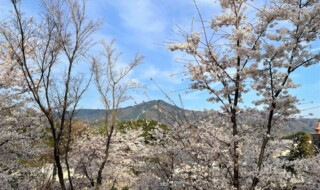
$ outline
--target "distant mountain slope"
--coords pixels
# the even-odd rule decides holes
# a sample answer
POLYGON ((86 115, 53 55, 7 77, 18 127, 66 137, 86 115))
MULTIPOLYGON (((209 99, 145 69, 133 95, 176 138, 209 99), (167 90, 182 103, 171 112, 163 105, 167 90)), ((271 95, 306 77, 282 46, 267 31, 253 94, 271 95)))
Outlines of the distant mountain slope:
MULTIPOLYGON (((170 104, 162 100, 151 100, 153 101, 145 102, 132 106, 120 109, 119 120, 129 120, 142 118, 151 119, 157 120, 161 122, 170 118, 163 118, 163 115, 171 115, 169 116, 175 118, 182 117, 184 114, 189 116, 194 115, 200 115, 199 112, 188 110, 186 110, 170 104)), ((89 122, 93 122, 98 121, 103 119, 105 115, 105 110, 101 109, 79 109, 76 114, 76 118, 88 121, 89 122)))
POLYGON ((285 126, 282 130, 284 132, 288 134, 292 134, 300 131, 307 132, 315 133, 313 132, 315 132, 314 128, 315 129, 319 120, 320 119, 310 118, 293 118, 295 119, 290 119, 289 122, 287 122, 285 126))
MULTIPOLYGON (((195 119, 201 117, 205 115, 205 113, 200 111, 195 111, 183 109, 176 106, 168 103, 162 100, 154 100, 150 101, 120 109, 119 120, 132 120, 142 118, 153 119, 166 124, 171 122, 177 119, 180 120, 186 117, 189 119, 195 119)), ((314 132, 314 128, 315 128, 319 119, 300 118, 289 119, 289 120, 281 130, 281 134, 286 135, 291 134, 300 131, 310 132, 314 132)), ((105 110, 101 109, 79 109, 76 115, 77 119, 85 120, 91 123, 101 121, 104 119, 105 114, 105 110)))

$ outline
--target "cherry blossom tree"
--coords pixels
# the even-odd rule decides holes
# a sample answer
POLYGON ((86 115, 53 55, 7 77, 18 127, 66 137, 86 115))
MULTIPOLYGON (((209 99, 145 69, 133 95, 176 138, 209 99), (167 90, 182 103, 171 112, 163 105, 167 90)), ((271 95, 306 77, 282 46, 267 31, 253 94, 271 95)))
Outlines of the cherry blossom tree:
POLYGON ((111 139, 108 152, 109 153, 107 162, 105 164, 106 169, 102 170, 101 174, 97 173, 105 158, 106 142, 105 134, 98 130, 92 129, 83 134, 80 138, 77 138, 76 143, 73 144, 71 153, 73 156, 71 160, 72 167, 75 168, 78 177, 75 181, 75 187, 81 188, 85 187, 107 189, 118 188, 127 186, 131 187, 139 177, 135 173, 134 169, 138 164, 143 162, 143 156, 147 155, 149 150, 145 143, 145 138, 143 135, 144 130, 140 129, 126 129, 120 132, 114 133, 111 139), (97 178, 99 174, 103 179, 101 184, 97 184, 97 178))
POLYGON ((18 105, 15 104, 15 106, 9 109, 1 110, 0 114, 1 122, 0 145, 1 156, 0 169, 0 183, 2 188, 9 189, 42 188, 47 184, 48 184, 52 181, 39 172, 41 168, 46 162, 43 158, 43 155, 48 154, 51 149, 46 146, 43 142, 43 137, 47 132, 43 130, 43 126, 42 122, 45 121, 41 114, 33 109, 26 106, 18 105))
POLYGON ((95 83, 99 92, 101 99, 101 101, 105 107, 105 120, 103 129, 104 133, 104 154, 98 168, 96 179, 96 183, 92 182, 91 184, 97 186, 97 188, 102 185, 103 177, 102 173, 106 165, 110 155, 109 151, 112 141, 113 136, 117 127, 119 108, 121 104, 129 99, 127 92, 131 89, 141 87, 137 82, 131 81, 126 78, 135 67, 142 63, 143 57, 137 54, 133 60, 128 64, 122 67, 119 64, 118 60, 121 54, 117 52, 114 46, 114 41, 110 42, 111 43, 101 42, 105 51, 101 52, 102 56, 98 59, 93 57, 91 62, 92 64, 92 69, 95 83), (105 60, 100 62, 100 59, 105 60))
MULTIPOLYGON (((25 18, 20 8, 20 1, 12 0, 13 10, 13 15, 11 19, 3 21, 1 27, 1 37, 7 48, 8 56, 7 61, 17 64, 22 75, 27 88, 31 94, 33 101, 45 116, 50 127, 52 137, 54 142, 53 153, 54 158, 61 189, 66 189, 66 187, 63 175, 62 160, 61 143, 63 138, 70 139, 72 120, 78 103, 81 97, 88 86, 83 75, 74 73, 75 66, 85 57, 88 50, 92 46, 91 34, 98 29, 99 23, 93 22, 87 19, 85 12, 85 3, 71 0, 69 1, 41 1, 43 10, 39 21, 25 18), (59 69, 64 69, 64 73, 58 73, 59 69)), ((64 163, 68 172, 69 188, 73 188, 68 165, 68 149, 70 140, 67 140, 67 149, 64 156, 64 163)))
POLYGON ((23 75, 18 66, 13 60, 10 44, 5 42, 4 40, 0 40, 0 127, 0 150, 1 154, 0 161, 0 186, 5 189, 18 189, 35 187, 37 175, 35 171, 41 166, 41 163, 37 164, 31 164, 40 158, 34 154, 40 155, 47 150, 45 146, 33 146, 36 144, 41 143, 41 136, 43 133, 41 130, 41 120, 42 116, 29 106, 30 98, 27 94, 27 90, 23 75))
POLYGON ((42 115, 29 105, 31 101, 26 86, 23 75, 18 66, 11 59, 9 52, 10 48, 6 46, 7 44, 1 41, 0 66, 0 124, 1 128, 0 137, 0 149, 1 153, 0 172, 0 183, 2 188, 7 189, 18 189, 38 187, 39 188, 43 188, 45 184, 51 183, 38 172, 44 163, 42 157, 42 155, 46 154, 50 149, 43 144, 43 140, 42 138, 46 133, 43 129, 43 124, 41 123, 45 120, 42 115))
POLYGON ((231 140, 228 150, 232 166, 227 174, 234 189, 240 189, 243 185, 244 176, 242 159, 250 152, 241 152, 241 136, 246 132, 242 128, 241 114, 246 112, 243 102, 247 102, 245 94, 254 89, 257 93, 256 99, 252 102, 257 106, 261 106, 264 111, 265 116, 262 120, 262 140, 256 135, 260 149, 252 159, 250 164, 257 170, 251 175, 253 183, 245 188, 255 189, 261 180, 261 174, 266 169, 267 155, 267 149, 272 132, 282 120, 299 112, 295 105, 298 99, 289 94, 289 89, 298 87, 291 79, 292 74, 301 67, 307 67, 317 63, 320 58, 319 50, 313 50, 314 46, 318 41, 319 35, 319 11, 320 5, 319 1, 307 0, 288 1, 290 0, 268 1, 259 7, 260 1, 237 0, 227 1, 219 1, 223 13, 217 16, 208 23, 203 18, 196 4, 195 5, 199 13, 200 23, 200 31, 194 31, 190 34, 185 34, 186 42, 168 45, 171 50, 181 50, 192 56, 194 60, 186 64, 192 83, 191 88, 208 91, 212 96, 209 101, 220 104, 224 114, 228 115, 230 121, 226 125, 226 130, 232 131, 231 140))
MULTIPOLYGON (((235 140, 231 129, 227 127, 229 120, 228 116, 210 112, 206 117, 192 121, 181 121, 169 127, 169 131, 158 128, 152 132, 153 140, 146 147, 148 154, 142 155, 144 161, 133 165, 138 176, 131 187, 135 189, 141 189, 145 188, 154 189, 234 189, 231 176, 233 165, 232 155, 230 151, 230 147, 235 140)), ((249 115, 242 119, 242 123, 239 127, 240 134, 236 140, 239 141, 239 148, 241 175, 241 189, 246 189, 252 185, 252 176, 256 175, 261 179, 256 188, 288 189, 299 188, 317 189, 318 183, 317 175, 313 173, 320 167, 319 163, 314 156, 307 159, 291 161, 287 159, 283 159, 283 154, 289 151, 292 145, 292 141, 284 141, 280 139, 271 139, 267 146, 265 157, 264 166, 257 174, 257 165, 251 162, 257 159, 262 143, 261 138, 263 135, 263 126, 258 124, 266 115, 257 110, 252 110, 247 112, 249 115), (296 172, 291 171, 292 166, 296 172)))

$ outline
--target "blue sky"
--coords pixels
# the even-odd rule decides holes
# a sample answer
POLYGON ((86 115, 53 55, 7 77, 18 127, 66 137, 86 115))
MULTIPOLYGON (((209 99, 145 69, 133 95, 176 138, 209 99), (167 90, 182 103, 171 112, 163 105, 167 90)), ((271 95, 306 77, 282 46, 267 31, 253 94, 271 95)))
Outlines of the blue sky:
MULTIPOLYGON (((191 26, 193 18, 197 19, 197 13, 192 0, 87 0, 87 6, 88 16, 92 19, 103 19, 103 26, 94 36, 95 40, 103 39, 107 40, 116 39, 116 47, 124 54, 120 60, 121 64, 128 62, 137 52, 145 57, 143 64, 137 67, 134 71, 130 73, 130 78, 138 81, 148 88, 130 92, 134 99, 138 103, 155 99, 165 99, 165 96, 149 78, 153 78, 160 87, 179 105, 179 95, 181 95, 185 108, 198 110, 216 108, 217 106, 205 101, 208 97, 205 92, 197 92, 187 93, 184 89, 188 88, 188 81, 184 75, 179 73, 184 71, 183 63, 176 61, 186 56, 185 54, 171 51, 167 49, 167 42, 181 41, 181 37, 176 33, 177 25, 186 31, 191 33, 191 26)), ((320 64, 307 68, 303 68, 297 71, 293 77, 295 81, 303 86, 291 92, 305 103, 298 106, 302 109, 310 109, 302 112, 302 116, 306 116, 310 112, 314 114, 314 117, 320 118, 320 64)), ((93 84, 91 85, 81 103, 81 108, 102 108, 98 94, 93 84)), ((207 20, 219 12, 219 7, 215 4, 213 0, 197 0, 197 3, 205 19, 207 20)), ((38 1, 22 1, 22 8, 27 15, 34 15, 39 9, 38 1)), ((8 17, 11 6, 8 0, 0 0, 0 19, 8 17)), ((122 106, 133 105, 134 101, 128 101, 122 106)), ((87 67, 81 68, 85 72, 87 67)))

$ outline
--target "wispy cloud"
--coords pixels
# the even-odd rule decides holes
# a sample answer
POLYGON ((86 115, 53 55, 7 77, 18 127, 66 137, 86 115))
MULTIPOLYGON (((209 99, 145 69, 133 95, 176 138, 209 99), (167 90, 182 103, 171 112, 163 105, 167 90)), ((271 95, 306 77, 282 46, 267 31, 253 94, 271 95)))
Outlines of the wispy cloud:
MULTIPOLYGON (((164 37, 167 26, 165 15, 161 13, 161 9, 157 8, 155 1, 147 0, 137 0, 133 1, 123 0, 119 0, 115 1, 111 1, 107 4, 115 9, 120 19, 119 25, 123 26, 123 30, 128 30, 131 35, 127 36, 128 40, 134 40, 129 38, 135 38, 136 41, 143 43, 155 43, 156 39, 160 39, 164 37)), ((112 22, 108 24, 113 24, 112 22)))
POLYGON ((161 17, 161 15, 159 11, 155 6, 150 0, 137 0, 133 1, 121 0, 115 4, 115 6, 119 11, 120 16, 123 20, 125 25, 126 25, 130 28, 138 32, 147 33, 160 33, 164 31, 165 27, 165 22, 161 17))
POLYGON ((174 75, 175 70, 165 70, 158 68, 153 65, 149 64, 150 65, 145 64, 144 66, 143 64, 143 69, 137 69, 135 76, 136 77, 141 81, 150 81, 151 78, 156 81, 161 83, 162 85, 166 85, 170 84, 170 86, 173 85, 177 85, 182 83, 181 77, 174 75))

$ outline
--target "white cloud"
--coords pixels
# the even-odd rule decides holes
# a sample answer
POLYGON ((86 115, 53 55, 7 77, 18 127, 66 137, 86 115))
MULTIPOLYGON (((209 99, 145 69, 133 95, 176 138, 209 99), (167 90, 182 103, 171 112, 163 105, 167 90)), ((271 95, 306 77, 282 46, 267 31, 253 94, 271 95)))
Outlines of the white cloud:
POLYGON ((174 70, 162 70, 159 68, 157 68, 153 65, 149 65, 145 64, 144 66, 143 64, 143 69, 137 69, 136 72, 135 77, 136 77, 140 80, 150 80, 151 78, 157 82, 160 82, 162 86, 163 83, 164 84, 177 85, 182 83, 181 76, 177 75, 175 75, 176 71, 174 70))
POLYGON ((138 73, 138 77, 142 80, 149 80, 151 78, 155 78, 160 72, 160 70, 154 66, 152 65, 144 65, 144 66, 143 70, 139 70, 138 73))
POLYGON ((161 11, 153 4, 151 0, 136 0, 132 1, 124 0, 120 0, 116 1, 113 1, 112 4, 117 10, 119 15, 123 21, 123 24, 130 28, 136 32, 143 33, 148 33, 146 34, 154 33, 158 34, 164 32, 166 26, 165 21, 162 17, 161 11))
POLYGON ((124 8, 125 12, 122 12, 121 16, 128 25, 130 27, 138 31, 145 32, 149 32, 156 33, 160 32, 164 30, 165 26, 164 22, 161 20, 160 16, 161 16, 158 11, 152 3, 148 0, 137 0, 133 2, 135 3, 126 3, 124 4, 124 8))

